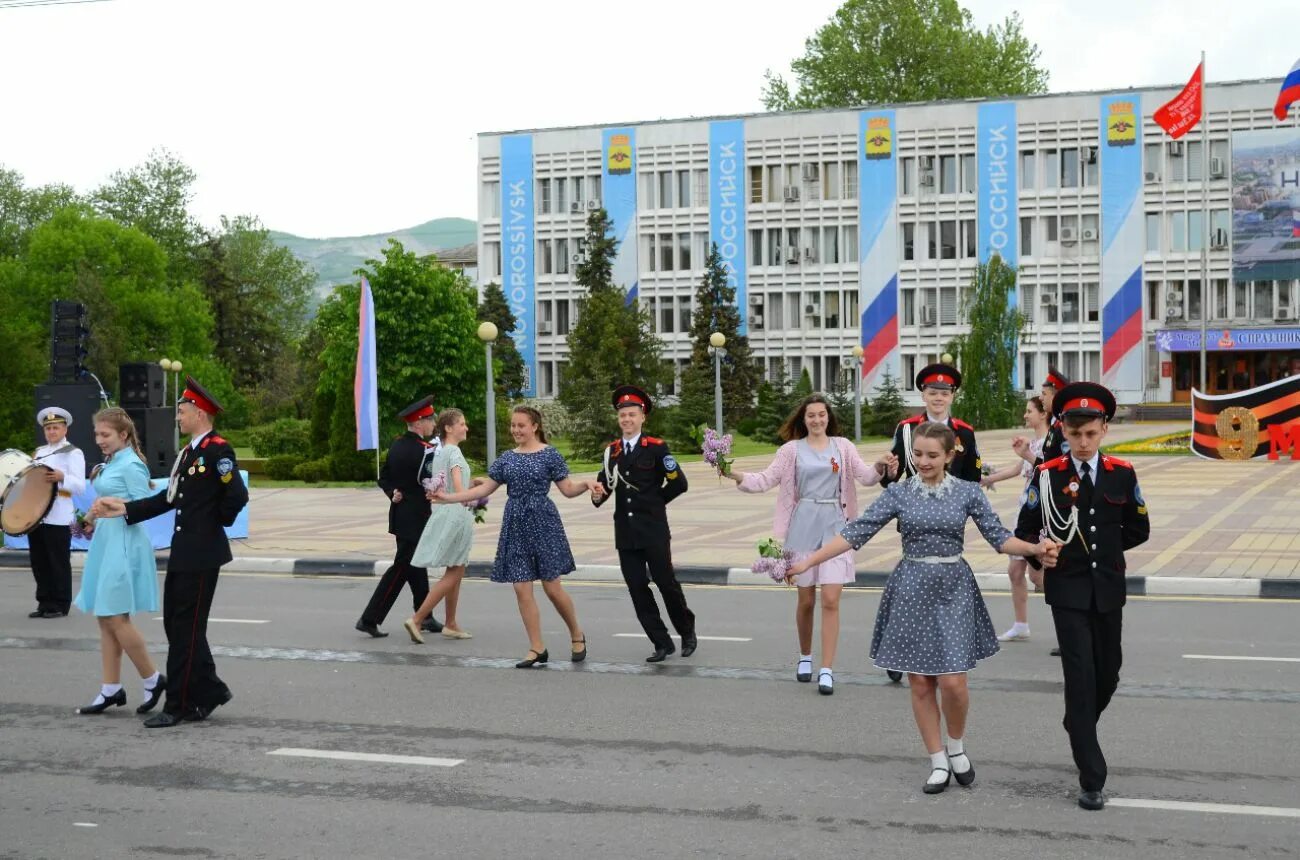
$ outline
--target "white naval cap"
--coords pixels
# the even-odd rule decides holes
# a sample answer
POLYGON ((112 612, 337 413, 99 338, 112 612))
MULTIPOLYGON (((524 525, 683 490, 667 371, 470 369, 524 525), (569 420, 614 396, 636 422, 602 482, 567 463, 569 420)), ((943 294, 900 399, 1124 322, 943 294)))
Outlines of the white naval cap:
POLYGON ((48 407, 39 411, 37 418, 38 424, 43 427, 52 424, 61 422, 70 426, 73 422, 71 414, 67 411, 58 407, 48 407))

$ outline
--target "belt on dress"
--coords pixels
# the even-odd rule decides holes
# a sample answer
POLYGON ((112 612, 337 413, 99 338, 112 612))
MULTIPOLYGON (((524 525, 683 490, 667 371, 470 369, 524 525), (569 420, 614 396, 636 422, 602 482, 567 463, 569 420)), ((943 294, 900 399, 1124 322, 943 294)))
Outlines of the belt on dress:
POLYGON ((802 498, 801 497, 800 502, 807 502, 815 504, 830 505, 839 505, 840 503, 839 499, 835 498, 831 499, 824 499, 802 498))
POLYGON ((905 556, 903 560, 929 564, 946 564, 959 562, 963 556, 960 555, 942 557, 936 556, 917 557, 905 556))

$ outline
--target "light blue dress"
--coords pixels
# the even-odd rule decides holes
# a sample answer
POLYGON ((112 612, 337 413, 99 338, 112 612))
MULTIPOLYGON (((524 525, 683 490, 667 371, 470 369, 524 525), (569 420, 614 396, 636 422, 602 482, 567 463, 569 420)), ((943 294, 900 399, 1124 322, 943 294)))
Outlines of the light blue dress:
MULTIPOLYGON (((159 605, 158 572, 151 541, 143 524, 127 525, 124 517, 97 519, 81 580, 81 587, 73 603, 83 612, 101 617, 157 610, 159 605)), ((114 454, 92 479, 96 496, 113 496, 129 501, 151 496, 148 469, 132 449, 126 448, 114 454)))

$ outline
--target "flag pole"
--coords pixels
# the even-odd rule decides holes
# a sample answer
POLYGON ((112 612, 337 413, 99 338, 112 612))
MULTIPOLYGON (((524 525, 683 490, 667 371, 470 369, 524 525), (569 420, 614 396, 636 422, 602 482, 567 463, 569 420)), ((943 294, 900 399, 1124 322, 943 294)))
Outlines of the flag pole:
POLYGON ((1209 270, 1209 241, 1210 237, 1209 188, 1210 177, 1209 170, 1209 124, 1207 99, 1208 81, 1205 65, 1205 52, 1201 51, 1201 114, 1200 118, 1202 151, 1202 202, 1201 273, 1200 283, 1201 301, 1200 326, 1200 387, 1202 394, 1207 393, 1207 319, 1210 313, 1209 270))

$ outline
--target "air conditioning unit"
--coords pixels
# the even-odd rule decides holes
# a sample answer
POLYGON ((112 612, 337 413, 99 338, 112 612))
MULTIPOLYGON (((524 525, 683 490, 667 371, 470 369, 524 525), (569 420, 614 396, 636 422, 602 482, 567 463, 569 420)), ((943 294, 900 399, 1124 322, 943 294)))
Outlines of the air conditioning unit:
POLYGON ((1087 164, 1095 164, 1097 160, 1097 152, 1095 148, 1090 146, 1085 146, 1080 148, 1080 158, 1082 163, 1087 164))
POLYGON ((1181 308, 1184 296, 1182 292, 1177 290, 1171 290, 1167 292, 1166 299, 1166 306, 1176 306, 1181 308))
POLYGON ((919 183, 921 187, 933 187, 935 184, 935 178, 933 172, 922 173, 919 178, 919 183))
POLYGON ((1210 157, 1209 172, 1211 178, 1223 178, 1225 174, 1224 160, 1220 157, 1210 157))
POLYGON ((1173 141, 1168 144, 1169 148, 1169 153, 1171 157, 1183 157, 1183 141, 1173 141))
POLYGON ((784 199, 786 203, 798 202, 800 199, 800 188, 791 186, 784 189, 784 199))
POLYGON ((1227 231, 1222 228, 1216 228, 1211 237, 1211 249, 1216 250, 1223 250, 1228 248, 1229 239, 1227 231))
POLYGON ((748 297, 749 304, 752 306, 757 305, 761 306, 764 300, 762 295, 757 295, 755 294, 748 297))
POLYGON ((570 205, 570 212, 575 214, 583 211, 584 207, 582 201, 573 201, 570 205))
POLYGON ((762 328, 764 324, 764 318, 761 314, 758 314, 751 316, 750 324, 756 328, 762 328))
POLYGON ((805 316, 815 316, 818 312, 818 307, 814 304, 806 304, 804 308, 804 312, 805 316))
POLYGON ((1097 230, 1093 228, 1085 228, 1081 231, 1082 241, 1088 242, 1097 240, 1097 230))
POLYGON ((1074 244, 1077 240, 1076 229, 1070 226, 1062 226, 1059 231, 1059 239, 1061 244, 1070 245, 1074 244))
POLYGON ((538 323, 538 333, 548 335, 552 333, 553 325, 551 321, 547 320, 543 320, 538 323))
POLYGON ((1040 304, 1046 306, 1050 306, 1055 304, 1055 294, 1045 292, 1040 295, 1040 304))
POLYGON ((920 167, 924 170, 931 170, 934 168, 935 158, 933 155, 924 155, 919 158, 920 167))
POLYGON ((1275 319, 1279 321, 1292 319, 1292 309, 1290 306, 1282 305, 1277 305, 1275 312, 1275 319))
POLYGON ((789 246, 786 250, 786 262, 792 264, 799 264, 799 251, 797 247, 793 246, 789 246))
POLYGON ((803 166, 803 172, 802 176, 805 181, 819 181, 819 165, 815 163, 808 163, 803 166))
POLYGON ((1146 171, 1144 174, 1145 184, 1155 184, 1161 182, 1161 177, 1159 173, 1154 171, 1146 171))
POLYGON ((586 261, 586 254, 576 253, 571 255, 571 262, 576 265, 576 264, 580 264, 586 261))
POLYGON ((935 322, 935 308, 923 304, 919 309, 919 317, 921 325, 933 325, 935 322))
POLYGON ((1166 307, 1166 319, 1170 320, 1182 318, 1183 313, 1181 307, 1166 307))
POLYGON ((601 201, 597 199, 586 200, 586 207, 588 211, 593 211, 597 210, 601 208, 601 201))
POLYGON ((817 254, 814 248, 804 248, 804 259, 810 262, 815 262, 817 259, 817 254))

